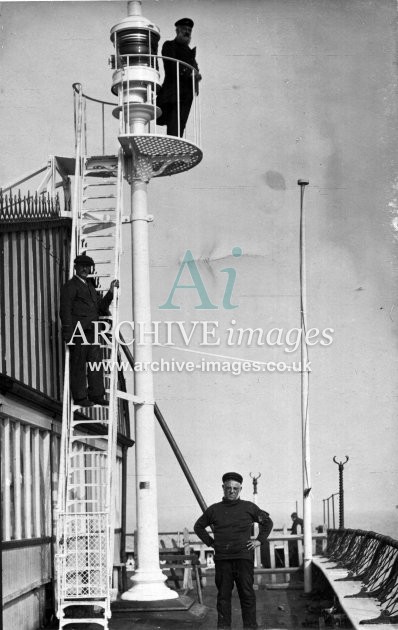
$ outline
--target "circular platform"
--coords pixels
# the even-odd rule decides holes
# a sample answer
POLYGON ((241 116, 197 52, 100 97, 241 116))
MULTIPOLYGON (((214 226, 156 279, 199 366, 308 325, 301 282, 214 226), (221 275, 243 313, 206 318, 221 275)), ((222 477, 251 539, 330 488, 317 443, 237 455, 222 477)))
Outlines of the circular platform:
POLYGON ((138 155, 150 158, 152 163, 154 172, 153 177, 168 176, 189 170, 198 164, 202 161, 203 154, 200 148, 194 144, 182 138, 164 135, 145 134, 141 135, 123 134, 119 136, 119 141, 126 155, 138 154, 138 155))

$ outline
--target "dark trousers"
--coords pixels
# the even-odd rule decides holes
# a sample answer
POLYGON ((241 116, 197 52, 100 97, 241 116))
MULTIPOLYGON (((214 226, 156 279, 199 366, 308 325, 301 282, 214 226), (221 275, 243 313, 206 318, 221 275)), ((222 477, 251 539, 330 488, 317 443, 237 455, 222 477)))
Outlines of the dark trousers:
POLYGON ((82 339, 76 337, 74 341, 75 345, 68 346, 70 350, 70 387, 72 396, 75 401, 81 400, 87 397, 92 398, 103 398, 104 395, 103 372, 102 364, 98 371, 92 370, 87 366, 87 362, 102 362, 102 350, 99 345, 94 345, 94 331, 84 331, 86 338, 90 345, 82 345, 82 339))
POLYGON ((192 102, 192 96, 187 98, 181 98, 180 103, 180 115, 179 126, 178 123, 178 112, 177 103, 166 103, 161 105, 163 113, 162 118, 165 122, 167 126, 167 135, 178 136, 182 137, 184 133, 186 124, 189 116, 192 102))
POLYGON ((217 599, 218 623, 218 627, 230 628, 231 624, 231 601, 232 591, 235 583, 237 588, 241 606, 243 625, 246 628, 257 628, 256 615, 256 600, 253 586, 254 580, 254 565, 252 559, 220 560, 215 559, 215 581, 218 592, 217 599))

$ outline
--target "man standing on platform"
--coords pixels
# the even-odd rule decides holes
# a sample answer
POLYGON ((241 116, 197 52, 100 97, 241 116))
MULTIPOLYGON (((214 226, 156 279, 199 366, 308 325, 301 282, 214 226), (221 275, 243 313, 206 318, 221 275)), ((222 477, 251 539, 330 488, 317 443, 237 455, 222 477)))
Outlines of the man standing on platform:
POLYGON ((162 109, 162 114, 157 120, 157 125, 167 125, 167 135, 183 136, 193 99, 193 89, 198 94, 198 84, 201 79, 196 60, 196 48, 191 49, 189 45, 194 22, 189 18, 184 18, 176 21, 176 39, 164 43, 162 49, 162 56, 171 58, 185 63, 178 64, 170 59, 163 59, 165 78, 157 98, 157 105, 162 109), (193 70, 185 65, 193 66, 193 70))
POLYGON ((211 505, 196 522, 194 526, 195 533, 206 545, 215 548, 215 580, 218 592, 217 600, 218 622, 218 628, 231 628, 231 599, 234 583, 236 584, 241 605, 243 624, 244 628, 258 628, 256 617, 256 600, 253 586, 254 582, 254 549, 265 542, 272 529, 273 524, 268 513, 262 510, 252 502, 239 499, 242 487, 243 477, 238 473, 230 472, 224 474, 222 478, 224 496, 221 502, 211 505), (259 533, 256 540, 251 538, 252 526, 254 522, 259 523, 259 533), (214 538, 206 531, 206 527, 212 527, 214 538))
POLYGON ((97 321, 100 315, 107 315, 109 306, 112 301, 114 288, 119 286, 118 280, 113 280, 106 295, 101 298, 89 276, 94 266, 94 260, 83 253, 74 259, 75 275, 62 286, 60 300, 60 314, 63 338, 70 350, 70 389, 75 404, 84 407, 89 407, 94 404, 105 405, 109 404, 105 397, 102 365, 99 370, 91 369, 86 370, 87 362, 94 362, 100 366, 103 357, 100 345, 95 343, 94 334, 94 321, 97 321), (84 337, 79 330, 74 334, 75 328, 79 322, 84 337))

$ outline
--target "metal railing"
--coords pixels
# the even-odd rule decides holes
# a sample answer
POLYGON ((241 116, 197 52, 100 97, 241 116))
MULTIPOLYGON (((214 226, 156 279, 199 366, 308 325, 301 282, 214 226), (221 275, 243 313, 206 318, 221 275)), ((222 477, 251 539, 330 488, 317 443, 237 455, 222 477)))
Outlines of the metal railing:
MULTIPOLYGON (((82 152, 86 155, 91 154, 98 154, 105 155, 107 152, 107 138, 105 121, 106 119, 106 108, 116 109, 118 103, 106 101, 89 96, 83 92, 82 87, 80 83, 74 83, 72 86, 74 93, 74 120, 75 142, 75 151, 80 140, 82 152), (87 119, 90 118, 89 122, 93 125, 93 132, 89 139, 94 138, 96 145, 93 140, 88 147, 88 135, 89 125, 87 119), (91 112, 91 116, 87 115, 87 103, 94 103, 94 108, 91 112)), ((114 145, 109 153, 116 153, 114 145)), ((114 133, 112 138, 116 135, 114 133)))
MULTIPOLYGON (((73 83, 74 99, 75 145, 81 130, 83 154, 116 154, 117 149, 113 143, 109 150, 110 143, 117 135, 117 129, 110 130, 109 122, 112 118, 108 108, 112 108, 113 118, 119 118, 119 134, 130 134, 133 108, 141 103, 152 109, 145 133, 157 136, 167 136, 166 128, 157 124, 157 120, 161 112, 158 102, 158 96, 164 77, 164 71, 159 71, 159 60, 175 64, 176 79, 175 86, 175 107, 177 111, 177 137, 183 137, 186 141, 201 147, 201 127, 200 104, 198 89, 198 71, 192 66, 182 61, 160 55, 139 54, 119 55, 114 73, 114 86, 118 88, 118 102, 112 102, 92 97, 83 93, 81 83, 73 83), (189 76, 189 90, 192 94, 192 104, 185 129, 182 131, 181 108, 184 96, 181 80, 182 75, 189 76), (79 128, 79 107, 83 107, 83 123, 80 131, 79 128), (144 73, 140 79, 140 70, 144 73), (94 107, 89 110, 90 104, 94 107)), ((184 81, 186 95, 187 81, 184 81)))
POLYGON ((158 70, 160 60, 169 64, 175 64, 175 82, 169 85, 171 99, 170 106, 175 107, 177 115, 177 137, 183 137, 197 146, 201 145, 201 123, 199 102, 198 71, 192 66, 184 62, 170 57, 155 55, 130 54, 118 57, 118 64, 116 72, 122 72, 121 80, 123 84, 123 89, 119 89, 119 106, 123 112, 122 121, 123 133, 128 133, 130 126, 130 109, 134 104, 145 103, 152 107, 153 111, 148 127, 148 133, 156 135, 166 135, 156 122, 160 111, 158 100, 158 94, 162 89, 158 86, 162 83, 161 74, 158 70), (137 81, 137 61, 152 72, 152 81, 137 81), (186 128, 182 119, 182 111, 186 104, 192 97, 192 103, 186 128), (143 59, 147 60, 146 64, 142 62, 143 59))
POLYGON ((330 495, 330 496, 323 500, 323 523, 326 524, 328 529, 336 527, 336 522, 335 515, 336 517, 335 502, 335 496, 339 496, 339 492, 337 492, 330 495))
MULTIPOLYGON (((374 597, 381 603, 381 616, 377 619, 377 623, 398 623, 398 541, 386 536, 381 535, 374 532, 354 529, 331 529, 328 533, 328 541, 326 551, 326 555, 341 566, 349 570, 349 579, 362 580, 362 590, 357 594, 350 597, 374 597)), ((376 619, 369 622, 374 623, 376 619)))
POLYGON ((24 220, 31 221, 35 219, 51 219, 60 217, 60 203, 58 194, 52 198, 49 193, 45 195, 32 194, 22 195, 20 189, 16 195, 4 194, 0 189, 0 221, 13 222, 24 220))

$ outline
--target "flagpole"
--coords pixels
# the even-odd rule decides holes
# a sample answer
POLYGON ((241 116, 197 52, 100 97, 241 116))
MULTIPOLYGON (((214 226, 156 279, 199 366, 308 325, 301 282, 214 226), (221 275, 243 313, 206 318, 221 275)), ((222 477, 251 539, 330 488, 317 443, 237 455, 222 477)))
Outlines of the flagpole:
POLYGON ((303 512, 304 582, 304 592, 309 593, 312 589, 311 565, 312 561, 312 524, 311 501, 310 443, 308 403, 309 391, 309 381, 308 350, 306 336, 307 329, 306 312, 306 261, 304 195, 305 187, 309 184, 309 180, 299 179, 297 183, 300 187, 300 302, 301 324, 301 416, 302 438, 302 464, 303 486, 303 512))

